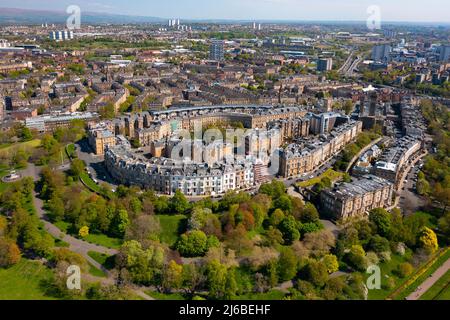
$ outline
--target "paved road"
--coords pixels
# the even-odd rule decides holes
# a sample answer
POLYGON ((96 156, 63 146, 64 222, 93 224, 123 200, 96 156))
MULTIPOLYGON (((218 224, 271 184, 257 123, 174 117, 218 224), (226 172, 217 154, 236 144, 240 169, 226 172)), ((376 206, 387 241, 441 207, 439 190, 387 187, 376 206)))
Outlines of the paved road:
POLYGON ((438 280, 446 274, 449 269, 450 271, 450 259, 449 259, 438 269, 423 283, 418 287, 418 289, 405 299, 410 300, 419 300, 421 296, 425 294, 438 280))

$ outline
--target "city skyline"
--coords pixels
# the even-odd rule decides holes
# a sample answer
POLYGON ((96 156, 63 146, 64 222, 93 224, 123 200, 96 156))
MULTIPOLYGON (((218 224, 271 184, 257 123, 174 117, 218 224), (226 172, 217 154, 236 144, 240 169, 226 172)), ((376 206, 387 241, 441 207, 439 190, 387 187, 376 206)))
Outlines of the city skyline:
POLYGON ((207 20, 262 20, 313 21, 366 21, 370 15, 367 10, 370 6, 377 5, 381 11, 381 20, 388 22, 450 22, 450 19, 446 13, 450 11, 450 3, 442 0, 431 0, 427 2, 427 6, 423 6, 423 2, 418 0, 407 1, 400 0, 393 3, 386 0, 380 0, 376 2, 369 0, 354 0, 341 3, 331 0, 320 0, 313 3, 301 0, 247 0, 243 1, 233 0, 226 1, 222 0, 215 1, 197 0, 189 1, 169 0, 162 3, 155 1, 144 1, 138 0, 131 3, 114 0, 107 1, 103 0, 91 1, 83 0, 73 1, 69 0, 55 1, 51 0, 35 1, 26 0, 18 2, 7 0, 0 0, 0 7, 5 7, 38 10, 64 11, 70 5, 78 5, 83 11, 117 14, 166 18, 178 17, 182 19, 207 20), (198 8, 202 8, 201 12, 198 8))

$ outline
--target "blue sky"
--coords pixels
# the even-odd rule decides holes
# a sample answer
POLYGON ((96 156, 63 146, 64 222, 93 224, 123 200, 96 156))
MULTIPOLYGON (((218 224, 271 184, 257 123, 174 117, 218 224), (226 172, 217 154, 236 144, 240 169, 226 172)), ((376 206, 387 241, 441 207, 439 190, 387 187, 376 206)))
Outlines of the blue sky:
POLYGON ((444 0, 108 0, 0 0, 0 7, 8 7, 38 9, 48 9, 62 11, 69 5, 75 4, 80 6, 82 10, 123 14, 163 17, 161 18, 177 17, 191 19, 236 19, 255 20, 259 19, 308 20, 354 20, 365 21, 368 17, 367 8, 372 5, 378 5, 381 10, 381 18, 385 21, 402 21, 427 22, 431 21, 444 22, 450 22, 450 0, 444 0))

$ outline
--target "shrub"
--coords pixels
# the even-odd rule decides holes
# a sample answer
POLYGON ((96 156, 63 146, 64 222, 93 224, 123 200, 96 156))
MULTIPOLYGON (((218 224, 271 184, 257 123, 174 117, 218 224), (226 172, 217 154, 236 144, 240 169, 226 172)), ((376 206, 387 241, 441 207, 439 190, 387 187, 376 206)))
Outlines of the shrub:
POLYGON ((397 269, 397 273, 401 278, 405 278, 412 274, 412 273, 414 270, 413 266, 409 263, 402 263, 400 264, 399 264, 397 269))

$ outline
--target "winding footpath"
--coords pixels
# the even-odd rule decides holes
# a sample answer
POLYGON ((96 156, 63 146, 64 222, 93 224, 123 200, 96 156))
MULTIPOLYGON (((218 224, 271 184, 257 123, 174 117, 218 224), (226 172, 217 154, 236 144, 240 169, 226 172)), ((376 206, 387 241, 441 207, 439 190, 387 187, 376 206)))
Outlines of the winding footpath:
MULTIPOLYGON (((99 281, 103 284, 108 285, 114 285, 115 281, 113 275, 102 265, 88 255, 88 251, 96 252, 108 255, 114 255, 118 253, 117 250, 94 244, 78 239, 64 233, 55 225, 50 222, 45 212, 43 201, 39 198, 37 193, 33 190, 33 202, 37 215, 44 225, 45 230, 54 237, 69 244, 68 249, 82 256, 93 266, 98 269, 102 270, 107 277, 106 278, 102 278, 89 275, 85 275, 87 280, 96 282, 99 281)), ((22 177, 32 177, 34 182, 39 181, 40 169, 33 164, 28 164, 27 169, 21 171, 20 173, 22 177)), ((156 300, 149 296, 139 289, 135 288, 133 290, 136 295, 145 300, 156 300)), ((66 168, 68 166, 60 166, 59 170, 66 168)))

